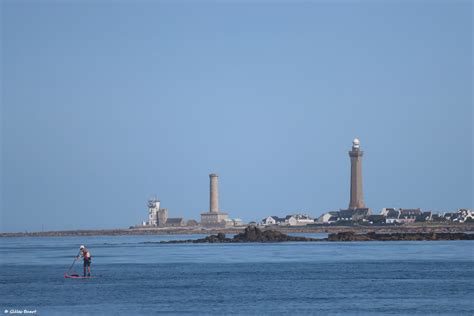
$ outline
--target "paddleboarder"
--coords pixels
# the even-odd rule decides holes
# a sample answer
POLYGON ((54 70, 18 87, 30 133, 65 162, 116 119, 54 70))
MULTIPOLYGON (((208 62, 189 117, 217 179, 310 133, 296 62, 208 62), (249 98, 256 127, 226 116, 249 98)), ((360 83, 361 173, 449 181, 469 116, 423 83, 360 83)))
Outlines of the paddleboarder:
POLYGON ((80 248, 80 255, 76 256, 78 260, 80 256, 81 258, 82 256, 84 264, 83 267, 83 275, 85 278, 86 274, 86 270, 87 272, 87 276, 90 276, 91 257, 90 251, 83 245, 81 245, 80 248))

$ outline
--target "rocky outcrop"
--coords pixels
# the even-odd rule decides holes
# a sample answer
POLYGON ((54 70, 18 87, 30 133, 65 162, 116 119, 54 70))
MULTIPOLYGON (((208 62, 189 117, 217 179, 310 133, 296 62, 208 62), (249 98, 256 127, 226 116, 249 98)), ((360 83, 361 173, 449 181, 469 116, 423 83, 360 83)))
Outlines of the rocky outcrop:
POLYGON ((433 240, 474 240, 474 234, 462 233, 389 233, 379 234, 372 232, 365 234, 357 234, 353 232, 341 232, 334 234, 329 234, 327 240, 330 241, 410 241, 433 240))
POLYGON ((262 230, 254 226, 248 226, 244 231, 236 235, 232 238, 226 238, 225 234, 219 233, 216 235, 211 235, 201 239, 191 240, 184 240, 164 241, 160 243, 238 243, 261 242, 261 243, 268 242, 277 242, 300 241, 321 241, 321 239, 308 238, 304 237, 299 237, 289 236, 285 234, 278 231, 272 230, 262 230))
POLYGON ((262 230, 254 226, 248 226, 243 232, 238 234, 234 236, 233 241, 236 242, 276 242, 299 241, 319 241, 319 239, 310 238, 304 237, 300 237, 290 236, 275 230, 262 230))
POLYGON ((290 236, 275 230, 263 230, 253 226, 248 226, 244 231, 236 235, 232 238, 227 238, 223 232, 216 235, 211 235, 204 238, 193 240, 183 240, 163 241, 159 243, 249 243, 253 242, 268 243, 274 242, 309 241, 397 241, 408 241, 431 240, 474 240, 474 234, 466 233, 435 233, 431 232, 427 233, 379 233, 371 232, 362 234, 358 234, 354 232, 341 232, 333 234, 329 234, 328 238, 320 239, 290 236))
POLYGON ((193 240, 187 240, 183 242, 202 243, 225 243, 232 242, 232 239, 228 238, 225 237, 227 236, 223 233, 219 233, 216 235, 211 235, 201 239, 193 240))

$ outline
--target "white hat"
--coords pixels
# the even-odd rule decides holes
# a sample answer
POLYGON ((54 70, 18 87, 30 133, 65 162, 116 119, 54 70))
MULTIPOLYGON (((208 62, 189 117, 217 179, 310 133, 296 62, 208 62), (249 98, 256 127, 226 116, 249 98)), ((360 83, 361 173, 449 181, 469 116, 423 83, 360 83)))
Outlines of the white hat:
POLYGON ((84 244, 83 246, 82 244, 80 247, 81 250, 85 248, 84 244))

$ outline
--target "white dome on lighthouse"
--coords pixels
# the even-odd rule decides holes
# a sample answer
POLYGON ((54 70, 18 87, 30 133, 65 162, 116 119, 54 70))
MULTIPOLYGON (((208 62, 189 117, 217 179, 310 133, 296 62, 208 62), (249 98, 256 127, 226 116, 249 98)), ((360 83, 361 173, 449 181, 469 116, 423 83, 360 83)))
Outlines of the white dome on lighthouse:
POLYGON ((353 141, 353 147, 355 148, 359 148, 360 144, 360 140, 357 138, 356 137, 353 141))

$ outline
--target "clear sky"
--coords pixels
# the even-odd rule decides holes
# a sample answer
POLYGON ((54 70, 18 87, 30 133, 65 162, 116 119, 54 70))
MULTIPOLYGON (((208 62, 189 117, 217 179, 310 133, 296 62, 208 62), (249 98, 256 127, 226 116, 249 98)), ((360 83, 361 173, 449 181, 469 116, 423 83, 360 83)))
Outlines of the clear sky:
POLYGON ((364 151, 363 170, 366 205, 378 213, 382 207, 401 207, 440 211, 473 207, 472 1, 195 1, 1 1, 1 7, 1 111, 1 172, 1 231, 12 231, 127 227, 147 219, 147 199, 155 194, 172 217, 200 220, 199 214, 209 208, 209 172, 219 173, 220 207, 234 218, 257 221, 266 216, 303 212, 314 216, 348 206, 350 166, 348 154, 354 137, 359 137, 364 151))

